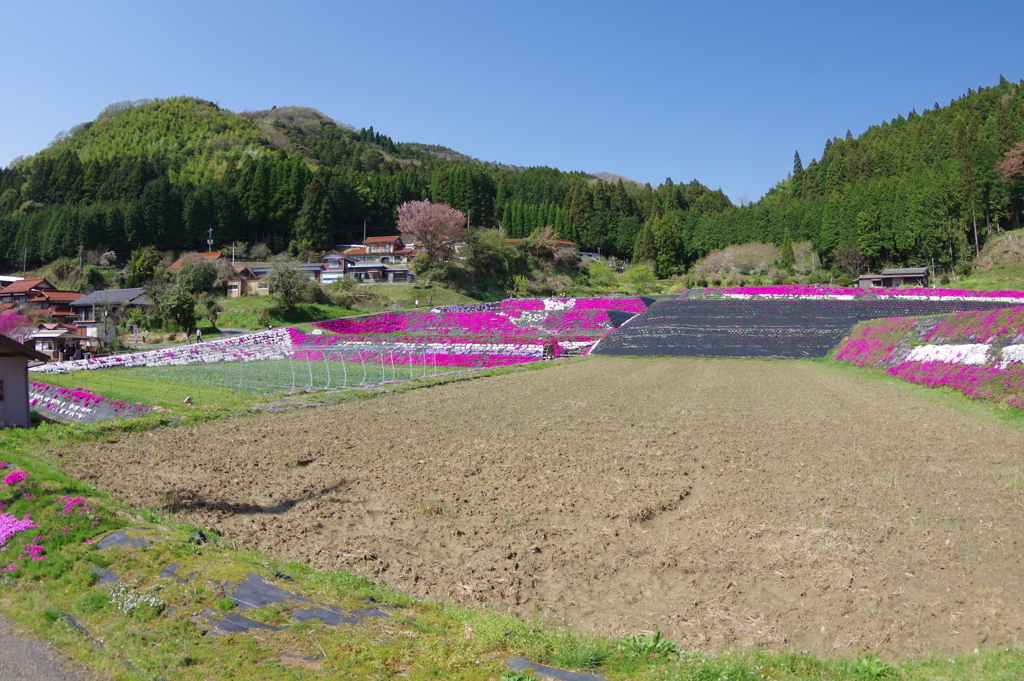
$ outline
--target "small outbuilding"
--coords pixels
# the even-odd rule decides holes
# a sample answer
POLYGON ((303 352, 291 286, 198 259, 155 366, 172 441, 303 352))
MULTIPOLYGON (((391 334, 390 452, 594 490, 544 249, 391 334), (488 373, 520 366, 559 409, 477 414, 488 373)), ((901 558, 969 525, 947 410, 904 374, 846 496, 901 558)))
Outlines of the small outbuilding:
POLYGON ((30 361, 46 361, 46 356, 4 335, 0 335, 0 428, 11 427, 29 427, 31 423, 30 417, 27 367, 30 361))
POLYGON ((874 288, 886 288, 906 286, 913 287, 928 287, 929 271, 927 267, 919 267, 917 268, 892 268, 883 270, 880 274, 867 274, 859 276, 856 283, 858 287, 867 289, 874 288))

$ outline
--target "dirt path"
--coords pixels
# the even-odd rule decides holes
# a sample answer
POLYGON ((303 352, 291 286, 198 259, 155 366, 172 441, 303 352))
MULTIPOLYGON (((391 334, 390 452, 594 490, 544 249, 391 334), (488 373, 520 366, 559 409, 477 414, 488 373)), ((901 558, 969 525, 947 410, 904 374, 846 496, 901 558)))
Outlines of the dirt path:
POLYGON ((132 436, 62 454, 66 470, 145 508, 176 504, 184 518, 292 559, 360 572, 413 594, 488 605, 602 634, 658 629, 688 646, 753 644, 825 654, 958 652, 1020 643, 1024 624, 1024 434, 910 390, 820 363, 786 361, 592 359, 588 361, 337 406, 132 436))
POLYGON ((14 632, 10 621, 0 617, 0 648, 4 652, 0 657, 0 679, 7 681, 105 681, 109 678, 70 662, 58 651, 45 642, 28 636, 24 636, 14 632))

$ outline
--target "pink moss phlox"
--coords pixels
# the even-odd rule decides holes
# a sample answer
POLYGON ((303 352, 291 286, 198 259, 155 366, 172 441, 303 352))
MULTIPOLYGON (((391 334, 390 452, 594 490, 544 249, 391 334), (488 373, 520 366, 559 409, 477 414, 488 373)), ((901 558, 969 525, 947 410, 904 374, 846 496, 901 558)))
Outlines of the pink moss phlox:
POLYGON ((990 342, 997 337, 1024 333, 1024 307, 1011 307, 994 310, 958 312, 951 315, 935 326, 922 340, 927 341, 975 340, 979 342, 990 342))
POLYGON ((633 313, 637 314, 646 310, 646 304, 639 298, 579 298, 575 300, 574 310, 613 310, 633 313))
POLYGON ((18 484, 25 480, 27 477, 27 471, 21 470, 23 471, 15 471, 11 473, 5 477, 4 482, 6 485, 11 486, 18 484))
POLYGON ((523 299, 506 299, 501 302, 501 311, 505 314, 511 317, 519 317, 523 311, 545 310, 544 300, 536 298, 525 298, 523 299))
POLYGON ((979 366, 969 366, 940 362, 905 361, 886 370, 889 374, 912 382, 926 385, 930 387, 949 387, 960 391, 971 397, 994 399, 1003 399, 1011 406, 1024 409, 1024 371, 1015 371, 979 366))
POLYGON ((851 362, 860 366, 867 366, 889 359, 897 344, 892 339, 899 340, 903 334, 893 332, 904 332, 913 326, 918 320, 917 318, 890 318, 877 321, 874 325, 867 326, 856 336, 851 338, 836 355, 836 359, 851 362))
POLYGON ((1004 298, 1020 300, 1024 298, 1024 291, 985 291, 937 288, 873 288, 869 289, 826 286, 793 284, 785 285, 750 287, 722 287, 721 292, 729 295, 811 297, 829 296, 858 297, 866 295, 875 295, 881 297, 971 298, 969 299, 986 298, 997 299, 1004 298))
POLYGON ((0 513, 0 547, 4 547, 9 539, 16 534, 25 530, 39 528, 30 518, 30 514, 26 514, 21 520, 10 514, 4 513, 0 513))

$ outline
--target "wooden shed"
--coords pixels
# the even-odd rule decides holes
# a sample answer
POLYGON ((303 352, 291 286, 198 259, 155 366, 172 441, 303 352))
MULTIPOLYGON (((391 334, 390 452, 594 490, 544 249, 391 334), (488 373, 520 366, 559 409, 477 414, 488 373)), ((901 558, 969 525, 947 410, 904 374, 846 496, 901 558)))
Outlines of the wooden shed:
POLYGON ((0 335, 0 428, 11 427, 29 427, 31 423, 29 405, 27 368, 30 361, 46 361, 46 356, 4 335, 0 335))

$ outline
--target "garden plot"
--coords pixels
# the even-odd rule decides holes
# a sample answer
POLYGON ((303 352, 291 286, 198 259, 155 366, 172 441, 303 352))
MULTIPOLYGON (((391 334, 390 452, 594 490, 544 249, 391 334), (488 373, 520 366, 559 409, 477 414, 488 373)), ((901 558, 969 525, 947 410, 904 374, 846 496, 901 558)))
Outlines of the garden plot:
POLYGON ((836 298, 823 299, 769 296, 749 296, 715 299, 700 299, 681 297, 661 300, 607 336, 592 350, 595 354, 623 356, 666 356, 760 358, 801 358, 824 357, 861 321, 883 317, 934 315, 962 310, 966 305, 973 309, 992 309, 1006 305, 1002 299, 994 299, 965 301, 945 298, 934 299, 903 297, 842 299, 836 298))
POLYGON ((1020 569, 1020 546, 1024 545, 1024 434, 1008 426, 930 399, 927 394, 822 363, 596 358, 581 362, 299 412, 135 434, 60 449, 62 468, 140 508, 184 509, 172 517, 223 532, 230 540, 320 568, 352 570, 417 596, 480 604, 612 636, 657 629, 686 648, 753 645, 828 655, 927 655, 1017 646, 1024 627, 1024 573, 1020 569))

